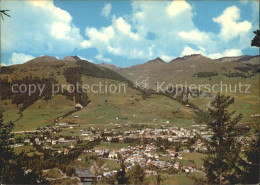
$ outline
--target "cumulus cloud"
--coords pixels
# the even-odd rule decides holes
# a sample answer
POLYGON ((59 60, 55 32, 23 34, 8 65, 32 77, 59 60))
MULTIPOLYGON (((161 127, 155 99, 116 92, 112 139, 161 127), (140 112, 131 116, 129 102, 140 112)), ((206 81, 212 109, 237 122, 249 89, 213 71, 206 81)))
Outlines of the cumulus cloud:
MULTIPOLYGON (((149 60, 153 58, 160 57, 166 61, 170 61, 171 57, 199 53, 213 58, 220 57, 224 55, 237 55, 242 54, 242 50, 248 48, 250 40, 253 36, 252 30, 257 28, 257 15, 252 18, 256 21, 241 20, 239 7, 233 6, 227 7, 222 13, 211 20, 214 24, 219 25, 220 29, 217 33, 208 32, 200 29, 194 24, 193 19, 196 14, 195 10, 188 1, 135 1, 131 2, 132 11, 128 14, 122 15, 111 15, 112 5, 109 3, 105 4, 101 12, 104 17, 109 18, 110 24, 102 27, 92 27, 86 26, 84 38, 80 33, 79 28, 73 24, 73 17, 66 11, 55 6, 52 1, 2 1, 1 8, 12 10, 12 18, 1 23, 2 39, 1 44, 3 52, 31 53, 32 55, 43 54, 52 54, 68 53, 80 49, 95 48, 99 54, 94 59, 110 63, 111 59, 105 58, 106 54, 124 57, 130 59, 136 59, 149 60)), ((259 12, 259 9, 252 5, 252 12, 259 12)))
POLYGON ((94 63, 92 59, 88 59, 84 57, 80 56, 78 56, 81 60, 85 60, 89 62, 94 63))
POLYGON ((115 25, 117 26, 115 26, 118 30, 119 31, 126 35, 127 35, 131 38, 135 40, 138 40, 139 39, 139 35, 132 32, 131 27, 131 25, 125 21, 122 17, 118 17, 120 18, 115 19, 115 25))
POLYGON ((184 39, 188 41, 192 41, 190 42, 197 41, 202 42, 206 40, 204 39, 209 39, 209 35, 208 37, 207 33, 202 32, 197 29, 189 31, 188 32, 182 31, 178 33, 178 37, 179 36, 184 39))
POLYGON ((183 48, 185 49, 183 50, 181 55, 183 56, 187 55, 196 54, 201 54, 205 55, 205 54, 202 50, 198 50, 192 49, 193 48, 186 46, 188 47, 183 48))
POLYGON ((35 58, 34 56, 25 54, 26 53, 19 53, 13 52, 12 55, 11 60, 10 58, 9 62, 11 65, 16 64, 21 64, 26 62, 35 58))
POLYGON ((159 57, 163 60, 163 61, 168 62, 177 57, 171 56, 163 55, 159 57))
POLYGON ((220 26, 219 33, 206 32, 201 30, 194 24, 192 19, 196 14, 189 3, 185 1, 174 1, 170 2, 166 1, 161 2, 152 1, 146 2, 132 1, 132 13, 124 17, 113 15, 109 26, 99 28, 87 27, 85 32, 91 47, 95 47, 100 53, 107 54, 111 54, 132 59, 149 59, 159 57, 169 61, 169 57, 174 56, 186 55, 199 53, 204 55, 213 57, 227 55, 231 54, 234 55, 242 54, 242 50, 248 47, 249 40, 252 29, 252 23, 246 20, 240 20, 240 10, 235 6, 228 7, 218 16, 211 20, 220 26))
POLYGON ((56 54, 74 51, 76 49, 80 49, 90 47, 90 44, 82 38, 79 28, 74 25, 72 16, 66 11, 59 8, 54 5, 52 1, 2 1, 0 6, 4 9, 9 9, 12 13, 12 18, 7 21, 3 21, 1 24, 2 36, 2 50, 5 52, 19 51, 20 52, 28 52, 36 54, 44 52, 47 53, 52 53, 56 54))
POLYGON ((219 53, 221 52, 209 54, 207 53, 205 48, 201 47, 197 49, 193 49, 193 48, 187 46, 187 47, 183 48, 185 49, 183 50, 181 55, 183 56, 195 54, 199 54, 203 55, 212 59, 215 59, 223 57, 230 57, 239 56, 243 54, 241 50, 237 49, 225 49, 223 52, 219 53))
POLYGON ((1 62, 0 65, 1 66, 8 66, 6 64, 1 62))
POLYGON ((109 26, 100 28, 87 27, 85 31, 86 35, 89 39, 87 40, 91 43, 91 47, 95 47, 100 53, 106 54, 106 53, 133 59, 149 59, 160 56, 172 56, 174 50, 176 53, 181 51, 177 45, 182 43, 182 39, 177 37, 176 36, 179 31, 188 31, 191 29, 195 29, 192 20, 193 13, 191 12, 191 8, 186 7, 190 5, 185 2, 176 3, 170 2, 158 2, 154 1, 146 2, 134 2, 132 4, 132 14, 128 16, 112 16, 111 23, 109 26), (179 7, 182 3, 185 7, 172 18, 169 14, 169 9, 167 12, 167 7, 174 6, 179 7), (149 34, 155 35, 153 39, 148 37, 149 34), (186 25, 182 24, 186 21, 186 25))
POLYGON ((84 48, 88 48, 91 47, 91 43, 89 41, 85 40, 79 44, 81 45, 81 46, 84 50, 84 48))
POLYGON ((107 58, 104 57, 103 54, 99 54, 95 56, 95 59, 103 62, 112 62, 111 59, 107 58))
POLYGON ((236 6, 233 6, 226 8, 222 14, 219 17, 213 18, 213 21, 220 24, 221 28, 221 30, 219 34, 219 38, 226 41, 233 39, 235 37, 239 36, 243 37, 244 35, 248 33, 252 26, 250 22, 246 21, 240 22, 237 21, 240 19, 240 11, 236 6))
POLYGON ((208 55, 209 58, 215 59, 223 57, 230 57, 239 56, 243 54, 241 50, 235 49, 226 49, 224 52, 220 53, 216 53, 208 55))
POLYGON ((103 16, 106 18, 108 18, 111 12, 112 6, 110 3, 106 3, 103 8, 101 14, 103 16))
POLYGON ((189 4, 184 1, 173 1, 170 5, 166 7, 166 10, 169 16, 172 17, 177 16, 178 14, 187 12, 191 11, 191 7, 190 4, 189 4))

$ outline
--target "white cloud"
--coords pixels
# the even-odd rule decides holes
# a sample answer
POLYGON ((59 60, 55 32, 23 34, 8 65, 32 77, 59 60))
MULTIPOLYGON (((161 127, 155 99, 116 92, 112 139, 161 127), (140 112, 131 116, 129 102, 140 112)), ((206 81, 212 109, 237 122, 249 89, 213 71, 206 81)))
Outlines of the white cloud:
POLYGON ((222 53, 216 53, 208 55, 209 58, 214 59, 220 58, 223 57, 231 57, 243 55, 242 51, 237 49, 227 49, 222 53))
POLYGON ((224 50, 222 53, 218 52, 220 53, 216 53, 208 54, 206 51, 206 49, 201 47, 198 49, 197 50, 190 47, 185 47, 182 53, 182 56, 195 54, 199 54, 203 55, 212 59, 215 59, 223 57, 231 57, 243 55, 242 51, 238 49, 228 49, 224 50))
MULTIPOLYGON (((146 60, 160 56, 171 56, 173 55, 178 56, 181 51, 182 39, 175 36, 181 31, 187 31, 195 29, 192 20, 193 13, 192 13, 190 8, 184 9, 173 18, 169 16, 166 7, 170 6, 172 2, 160 2, 156 1, 142 2, 134 2, 132 4, 132 14, 125 16, 112 16, 111 24, 109 26, 100 28, 87 27, 85 32, 89 42, 91 43, 91 47, 95 47, 99 53, 121 56, 132 59, 142 59, 146 60), (146 37, 151 33, 155 37, 151 39, 146 37), (184 21, 186 24, 182 25, 184 21)), ((183 5, 187 7, 186 2, 182 2, 183 5)))
POLYGON ((104 57, 103 54, 99 54, 95 56, 95 60, 96 59, 103 62, 111 62, 111 59, 107 58, 104 57))
POLYGON ((164 55, 160 56, 160 58, 166 62, 168 62, 174 59, 175 57, 176 59, 176 57, 164 55))
MULTIPOLYGON (((86 27, 85 32, 86 39, 80 35, 80 29, 73 24, 73 17, 66 11, 55 6, 52 1, 1 1, 1 7, 5 9, 10 9, 12 13, 12 18, 2 22, 2 48, 3 52, 10 52, 14 51, 26 54, 29 50, 32 55, 41 53, 58 55, 60 53, 72 52, 76 49, 96 48, 99 54, 96 57, 100 59, 111 60, 103 57, 107 54, 119 56, 131 59, 136 59, 149 60, 153 58, 160 57, 167 61, 171 59, 175 56, 198 53, 208 56, 214 57, 226 55, 238 55, 244 49, 249 47, 250 40, 253 36, 252 30, 257 27, 258 23, 241 20, 240 15, 240 10, 235 6, 228 7, 218 16, 212 19, 212 23, 221 26, 218 33, 207 32, 198 28, 194 23, 193 19, 196 14, 195 9, 187 1, 135 1, 131 2, 132 12, 126 15, 111 15, 112 4, 105 4, 101 13, 104 17, 109 18, 111 22, 108 26, 100 27, 86 27)), ((252 12, 259 12, 259 10, 252 5, 252 12)), ((254 20, 258 21, 259 17, 255 16, 254 20)))
POLYGON ((223 40, 227 41, 233 39, 233 38, 238 36, 242 36, 250 31, 251 27, 252 27, 251 23, 247 21, 239 22, 238 21, 240 18, 240 11, 236 6, 232 6, 227 8, 226 8, 221 15, 215 18, 213 18, 213 21, 220 24, 221 28, 221 30, 219 34, 219 37, 223 40))
POLYGON ((227 56, 239 56, 243 54, 241 50, 235 49, 227 49, 226 51, 225 49, 224 55, 227 56))
POLYGON ((206 40, 204 39, 209 39, 209 37, 206 33, 202 32, 200 32, 197 28, 196 30, 192 30, 187 32, 183 31, 179 32, 178 34, 181 38, 186 39, 192 41, 198 41, 202 42, 206 40))
POLYGON ((103 28, 100 30, 96 30, 98 29, 91 27, 93 28, 86 28, 86 34, 90 39, 90 43, 93 44, 97 44, 101 42, 102 43, 108 44, 109 42, 114 36, 115 35, 114 30, 112 26, 107 26, 109 27, 103 28))
POLYGON ((191 7, 190 4, 189 4, 184 1, 174 0, 170 5, 166 7, 166 10, 169 16, 173 17, 179 14, 184 13, 188 11, 191 11, 191 7))
POLYGON ((183 56, 187 55, 198 54, 206 55, 205 54, 203 51, 199 50, 195 50, 190 47, 186 46, 188 47, 185 47, 181 55, 183 56))
POLYGON ((92 59, 87 59, 81 56, 77 56, 82 60, 85 60, 89 62, 94 63, 92 59))
POLYGON ((111 12, 112 6, 110 3, 106 3, 103 8, 101 14, 103 16, 107 18, 108 18, 111 12))
POLYGON ((66 11, 59 8, 54 5, 52 1, 2 1, 0 6, 4 9, 9 9, 12 17, 6 21, 1 22, 2 40, 2 48, 3 52, 10 52, 15 51, 22 52, 26 52, 30 51, 30 53, 37 54, 44 52, 52 54, 56 54, 75 51, 73 50, 78 49, 89 47, 80 34, 80 30, 72 23, 73 19, 70 14, 66 11))
POLYGON ((91 43, 89 41, 85 40, 84 41, 80 43, 81 47, 83 48, 87 48, 91 47, 91 43))
POLYGON ((212 23, 218 24, 220 27, 219 33, 215 33, 203 31, 194 25, 193 18, 196 14, 190 4, 185 1, 175 1, 171 2, 165 1, 137 1, 132 1, 132 14, 121 16, 112 15, 111 24, 106 27, 97 28, 89 27, 86 28, 86 35, 91 46, 97 49, 99 53, 106 54, 111 54, 124 57, 131 59, 137 59, 148 60, 159 56, 169 60, 170 56, 177 56, 193 54, 201 54, 213 57, 227 55, 236 55, 249 46, 252 29, 252 23, 246 20, 240 20, 240 10, 235 6, 228 7, 218 16, 212 19, 212 23))
POLYGON ((11 65, 16 64, 21 64, 26 62, 35 58, 34 56, 25 54, 23 53, 19 53, 13 52, 12 55, 11 60, 10 58, 9 62, 11 65))
POLYGON ((124 34, 128 35, 129 36, 133 39, 137 40, 139 38, 138 34, 133 33, 131 30, 131 25, 125 21, 122 17, 120 17, 115 20, 115 24, 117 29, 124 34))
POLYGON ((79 56, 78 57, 82 60, 88 60, 86 58, 79 56))
POLYGON ((120 18, 116 19, 115 23, 117 28, 119 28, 117 29, 125 34, 127 34, 131 31, 131 27, 130 24, 126 23, 126 22, 122 17, 118 17, 120 18))
POLYGON ((1 62, 0 65, 1 66, 7 66, 5 63, 1 62))
POLYGON ((224 56, 223 53, 213 53, 215 54, 211 54, 207 56, 212 59, 216 59, 220 58, 224 56))

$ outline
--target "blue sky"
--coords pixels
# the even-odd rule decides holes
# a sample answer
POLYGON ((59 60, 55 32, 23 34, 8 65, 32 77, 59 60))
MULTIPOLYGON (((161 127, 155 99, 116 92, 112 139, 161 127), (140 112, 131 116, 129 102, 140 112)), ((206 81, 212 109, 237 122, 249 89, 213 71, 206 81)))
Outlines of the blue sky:
POLYGON ((1 8, 10 10, 11 18, 6 18, 1 23, 1 29, 2 33, 1 42, 1 62, 7 65, 18 64, 23 63, 29 60, 42 55, 49 55, 61 59, 66 56, 76 55, 89 61, 100 63, 104 62, 114 64, 118 66, 125 67, 142 63, 155 58, 160 57, 167 62, 177 57, 193 54, 202 54, 210 58, 218 58, 226 56, 236 56, 245 54, 250 55, 259 55, 259 49, 250 46, 250 41, 254 36, 253 31, 259 28, 259 16, 258 1, 147 1, 51 1, 47 1, 1 1, 1 8))

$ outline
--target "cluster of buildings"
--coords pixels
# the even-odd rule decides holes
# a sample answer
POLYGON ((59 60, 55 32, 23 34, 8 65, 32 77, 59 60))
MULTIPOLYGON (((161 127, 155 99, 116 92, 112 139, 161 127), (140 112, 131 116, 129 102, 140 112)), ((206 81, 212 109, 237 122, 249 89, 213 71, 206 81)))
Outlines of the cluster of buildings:
MULTIPOLYGON (((205 139, 210 139, 211 135, 212 134, 208 131, 201 131, 198 129, 194 129, 188 130, 181 127, 182 128, 176 127, 170 127, 166 128, 160 129, 155 129, 147 128, 139 130, 131 130, 123 131, 125 132, 121 135, 115 134, 117 133, 112 131, 110 132, 105 132, 110 135, 108 136, 104 136, 104 139, 108 142, 114 142, 112 141, 121 142, 127 142, 132 139, 134 140, 139 139, 140 141, 144 140, 152 142, 154 141, 158 141, 161 139, 167 139, 169 143, 170 142, 176 142, 185 143, 190 139, 195 137, 199 134, 201 136, 205 139)), ((193 150, 206 150, 206 149, 203 145, 203 144, 199 139, 192 147, 193 150)))
MULTIPOLYGON (((145 176, 157 175, 157 171, 153 169, 162 169, 166 170, 170 168, 173 168, 177 170, 183 171, 187 173, 191 173, 195 171, 199 171, 195 164, 183 165, 178 161, 173 159, 182 159, 181 152, 176 152, 172 149, 168 149, 166 154, 162 154, 158 153, 155 145, 151 144, 144 145, 146 146, 141 145, 124 147, 118 150, 110 150, 106 149, 102 150, 99 149, 86 151, 84 152, 94 152, 100 157, 104 157, 104 154, 107 153, 106 158, 117 159, 120 155, 120 158, 124 158, 124 163, 126 167, 126 174, 132 171, 134 165, 139 165, 145 169, 145 176), (161 156, 169 158, 169 160, 160 160, 161 156)), ((101 174, 97 176, 98 182, 104 178, 109 178, 116 175, 117 170, 110 171, 106 171, 101 174)))
MULTIPOLYGON (((133 169, 134 165, 139 165, 145 169, 145 176, 157 175, 157 170, 167 170, 170 168, 189 173, 196 171, 201 167, 197 167, 193 164, 187 165, 183 165, 181 161, 183 153, 189 153, 190 151, 188 148, 184 147, 178 152, 173 148, 162 151, 159 151, 158 142, 159 141, 163 140, 173 144, 178 143, 185 144, 190 138, 195 138, 198 134, 207 140, 211 137, 211 133, 202 126, 198 127, 195 124, 190 130, 174 126, 175 127, 147 128, 139 129, 129 128, 128 130, 122 131, 119 127, 109 130, 90 127, 89 129, 73 129, 79 126, 66 123, 57 123, 55 126, 38 129, 36 131, 26 134, 27 136, 18 144, 27 145, 40 145, 47 149, 51 149, 55 152, 61 153, 65 155, 69 154, 74 148, 76 143, 81 142, 92 141, 98 138, 108 143, 128 143, 129 146, 118 149, 108 150, 110 149, 93 149, 82 152, 95 153, 96 156, 102 158, 109 158, 109 160, 114 160, 119 162, 119 158, 123 158, 126 168, 126 172, 129 173, 133 169), (66 136, 62 134, 68 132, 72 132, 73 134, 66 136), (63 128, 67 128, 65 132, 59 133, 63 128), (63 147, 54 147, 60 144, 64 144, 63 147), (143 143, 142 145, 133 143, 143 143)), ((96 177, 98 181, 104 178, 109 178, 116 175, 118 169, 114 169, 111 171, 104 171, 96 177)), ((206 150, 201 141, 197 139, 190 148, 197 151, 206 150)))
MULTIPOLYGON (((131 129, 127 130, 122 133, 115 129, 107 130, 96 129, 92 127, 88 130, 82 129, 77 131, 73 131, 73 136, 65 137, 59 134, 61 136, 55 136, 59 131, 60 128, 73 128, 77 125, 70 125, 67 123, 57 123, 55 126, 38 129, 32 133, 27 133, 27 137, 19 144, 30 145, 42 145, 46 148, 50 148, 54 145, 67 143, 69 145, 64 149, 69 149, 73 148, 75 143, 80 140, 83 142, 88 141, 92 141, 98 138, 102 139, 108 142, 131 143, 132 140, 136 140, 141 141, 145 140, 149 143, 153 143, 155 141, 160 141, 160 139, 168 140, 168 142, 177 142, 184 143, 188 141, 188 139, 193 138, 198 134, 207 139, 209 139, 212 134, 208 131, 204 131, 200 129, 204 126, 196 128, 196 124, 194 129, 188 130, 181 127, 153 128, 135 129, 131 129)), ((138 145, 134 148, 121 149, 123 150, 119 152, 121 152, 123 156, 126 151, 132 150, 137 151, 134 155, 138 156, 143 155, 147 158, 153 158, 158 159, 158 155, 156 154, 155 149, 151 146, 146 146, 146 149, 142 152, 138 151, 138 145)), ((191 147, 194 151, 206 150, 201 141, 197 140, 191 147)), ((109 153, 109 157, 116 158, 116 153, 109 153)), ((169 164, 163 164, 159 162, 155 162, 157 166, 164 166, 169 164)), ((190 152, 186 148, 184 152, 190 152)), ((69 153, 67 151, 63 153, 69 153)), ((170 158, 174 158, 171 155, 170 158)), ((99 153, 102 155, 102 152, 99 153)))
POLYGON ((147 144, 146 146, 141 145, 124 147, 118 150, 113 150, 103 149, 105 150, 96 149, 90 150, 86 152, 95 152, 97 156, 104 158, 104 156, 106 156, 105 158, 118 159, 118 157, 124 158, 124 162, 126 166, 126 172, 127 172, 131 171, 134 165, 138 164, 142 167, 148 169, 152 169, 153 167, 158 168, 167 168, 172 167, 178 170, 185 170, 186 172, 193 172, 196 166, 195 165, 187 166, 183 166, 178 162, 174 160, 177 159, 182 159, 182 155, 180 154, 184 151, 180 152, 176 152, 172 149, 168 149, 166 154, 158 153, 158 152, 155 145, 151 144, 147 144), (160 157, 165 157, 169 160, 160 160, 160 157), (184 169, 189 169, 189 171, 188 170, 184 169))

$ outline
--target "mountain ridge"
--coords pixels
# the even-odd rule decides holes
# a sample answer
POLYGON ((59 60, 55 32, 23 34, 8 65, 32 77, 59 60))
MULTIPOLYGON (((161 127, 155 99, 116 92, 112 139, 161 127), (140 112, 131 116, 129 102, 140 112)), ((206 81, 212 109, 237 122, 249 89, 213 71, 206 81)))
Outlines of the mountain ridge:
MULTIPOLYGON (((44 125, 51 123, 56 120, 58 116, 67 115, 73 111, 75 104, 80 102, 84 106, 88 106, 89 101, 96 103, 93 111, 105 107, 100 105, 104 104, 105 100, 111 101, 116 100, 116 107, 120 110, 123 102, 126 111, 130 108, 134 110, 139 110, 145 102, 140 99, 145 98, 153 102, 146 105, 149 110, 157 111, 157 108, 151 109, 152 107, 158 105, 149 96, 136 89, 131 89, 133 85, 136 81, 141 82, 146 79, 149 83, 149 88, 154 88, 157 82, 159 83, 186 84, 215 84, 221 81, 232 84, 239 82, 246 84, 252 84, 252 95, 245 97, 237 95, 241 112, 248 109, 244 104, 250 102, 250 106, 254 108, 258 105, 256 100, 259 94, 259 60, 259 56, 252 57, 244 56, 240 58, 234 58, 242 62, 222 62, 210 59, 201 55, 192 55, 177 59, 172 62, 164 62, 159 58, 149 61, 145 63, 127 68, 122 68, 116 71, 107 68, 78 58, 73 56, 60 60, 56 58, 48 56, 43 56, 39 57, 20 65, 16 65, 1 67, 1 71, 0 75, 1 81, 1 93, 4 107, 6 111, 5 115, 15 115, 11 117, 18 125, 19 129, 23 129, 23 124, 29 124, 35 127, 38 123, 38 118, 42 118, 44 125), (102 82, 106 84, 106 81, 113 83, 123 83, 127 84, 131 92, 135 91, 134 96, 130 93, 126 97, 123 93, 120 98, 111 94, 107 95, 103 94, 98 95, 94 94, 90 96, 77 93, 60 93, 53 96, 47 88, 44 97, 40 98, 36 95, 29 97, 24 94, 14 94, 10 92, 12 84, 44 84, 51 89, 52 83, 57 84, 74 84, 77 82, 90 84, 102 82), (48 114, 44 111, 50 107, 48 102, 52 102, 57 99, 58 103, 51 103, 58 107, 52 110, 56 114, 48 114), (39 114, 36 120, 31 122, 31 112, 39 110, 39 114), (25 117, 21 118, 22 114, 25 117)), ((204 97, 196 99, 189 98, 190 101, 199 106, 208 105, 209 98, 204 97)), ((159 116, 164 115, 163 106, 160 106, 162 111, 159 116)), ((104 118, 103 111, 99 118, 104 118)), ((250 117, 250 112, 245 116, 250 117)), ((114 117, 119 115, 115 112, 114 117)), ((109 122, 113 122, 113 117, 109 122)), ((133 112, 128 114, 133 115, 133 112)), ((171 117, 169 112, 169 118, 171 117)))
POLYGON ((51 56, 45 55, 44 56, 40 56, 26 62, 27 63, 32 63, 45 62, 49 62, 58 61, 60 60, 56 58, 51 56))
MULTIPOLYGON (((107 67, 105 68, 111 69, 115 71, 123 69, 127 69, 135 66, 139 66, 145 64, 165 64, 174 62, 179 61, 185 61, 189 59, 208 59, 209 61, 228 62, 244 62, 255 58, 260 57, 260 55, 247 55, 235 56, 223 57, 215 59, 212 59, 205 56, 201 54, 190 54, 192 55, 187 55, 180 57, 175 58, 171 60, 168 62, 166 62, 159 57, 147 61, 143 63, 138 64, 127 67, 122 67, 114 65, 115 64, 108 63, 102 62, 104 63, 93 63, 102 67, 107 67)), ((79 61, 88 61, 83 59, 78 56, 67 56, 62 59, 58 59, 55 57, 54 57, 47 55, 43 55, 45 56, 40 56, 26 62, 24 63, 32 63, 45 62, 64 61, 74 61, 72 62, 79 61)), ((6 65, 1 65, 4 66, 6 65)))

